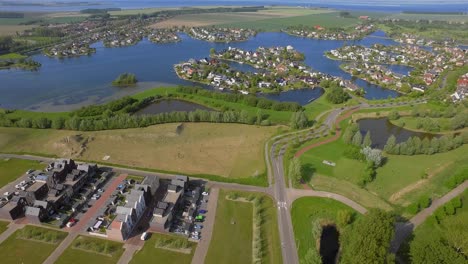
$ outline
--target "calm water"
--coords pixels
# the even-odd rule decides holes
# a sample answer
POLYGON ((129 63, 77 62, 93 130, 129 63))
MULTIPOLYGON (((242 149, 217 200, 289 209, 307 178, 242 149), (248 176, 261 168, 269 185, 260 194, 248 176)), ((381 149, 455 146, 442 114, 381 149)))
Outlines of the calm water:
MULTIPOLYGON (((249 50, 254 50, 260 46, 283 46, 292 45, 298 50, 306 54, 306 64, 319 71, 348 79, 352 79, 350 75, 344 72, 339 68, 340 62, 327 59, 324 55, 325 51, 343 46, 343 41, 315 40, 295 37, 282 33, 260 33, 249 41, 237 43, 211 43, 193 39, 181 33, 182 42, 162 45, 154 44, 145 39, 135 46, 118 48, 104 48, 101 42, 93 45, 98 51, 91 56, 62 59, 49 58, 41 54, 32 57, 43 65, 40 70, 35 72, 16 70, 6 70, 0 71, 0 107, 20 109, 28 109, 48 111, 57 111, 74 109, 85 105, 102 103, 125 95, 132 94, 157 86, 180 85, 192 85, 192 83, 179 79, 173 69, 173 65, 192 58, 203 58, 207 56, 211 47, 221 50, 231 46, 249 50), (136 74, 140 82, 137 87, 129 88, 114 88, 110 84, 121 72, 130 72, 136 74)), ((371 99, 378 99, 398 96, 397 92, 372 85, 363 80, 357 79, 356 83, 367 91, 366 98, 371 99)), ((396 44, 392 40, 372 37, 354 43, 368 46, 376 43, 389 44, 396 44)), ((299 102, 303 101, 304 93, 290 92, 299 96, 290 96, 286 93, 282 93, 276 97, 284 102, 283 97, 288 96, 288 100, 299 102)), ((308 100, 314 96, 318 91, 309 90, 308 100)), ((249 67, 242 64, 241 68, 249 67)))
POLYGON ((420 132, 411 131, 398 126, 393 125, 387 118, 381 118, 377 119, 362 119, 358 121, 360 128, 362 134, 365 135, 369 130, 371 134, 372 146, 378 148, 383 149, 388 139, 393 134, 396 138, 397 143, 403 142, 411 137, 416 136, 422 139, 426 137, 430 139, 437 135, 435 134, 420 132))
POLYGON ((189 112, 197 110, 213 110, 213 109, 194 103, 186 101, 180 100, 163 100, 154 103, 135 113, 137 115, 151 115, 164 113, 171 112, 180 111, 189 112))
POLYGON ((318 87, 313 89, 309 89, 293 90, 285 92, 270 94, 259 94, 259 96, 269 99, 278 101, 283 102, 296 102, 304 106, 313 101, 319 98, 324 92, 325 91, 321 88, 318 87))
POLYGON ((329 225, 323 227, 320 239, 320 250, 319 250, 322 260, 323 264, 336 264, 336 257, 339 250, 339 234, 335 226, 329 225))

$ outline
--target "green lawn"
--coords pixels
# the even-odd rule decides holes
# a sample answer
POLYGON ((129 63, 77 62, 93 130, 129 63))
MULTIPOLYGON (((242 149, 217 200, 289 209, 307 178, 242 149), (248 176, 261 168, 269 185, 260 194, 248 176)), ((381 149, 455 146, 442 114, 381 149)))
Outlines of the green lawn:
POLYGON ((0 255, 3 263, 22 263, 27 264, 42 263, 51 254, 66 235, 66 233, 48 229, 30 226, 26 226, 21 230, 15 232, 2 243, 0 245, 0 255), (26 239, 20 238, 21 234, 26 231, 29 231, 46 235, 50 237, 57 238, 55 242, 46 242, 30 239, 26 239))
MULTIPOLYGON (((446 153, 431 155, 417 155, 413 156, 395 155, 389 155, 387 163, 382 167, 377 170, 377 175, 374 181, 367 185, 369 191, 377 193, 384 199, 389 199, 391 195, 409 185, 413 184, 419 180, 420 180, 424 173, 430 174, 444 166, 446 166, 452 162, 463 161, 467 160, 466 154, 468 150, 468 145, 465 145, 457 149, 446 153)), ((437 188, 437 181, 444 179, 442 178, 437 177, 429 179, 430 184, 421 186, 421 190, 432 195, 435 195, 431 191, 428 186, 432 185, 437 188)), ((400 203, 405 204, 404 199, 400 203)))
POLYGON ((359 23, 359 20, 355 17, 348 18, 340 17, 338 12, 331 13, 327 13, 313 14, 301 16, 288 17, 284 18, 271 18, 257 21, 239 22, 220 25, 223 26, 235 27, 244 28, 251 28, 260 30, 271 31, 279 31, 289 26, 295 26, 299 25, 312 26, 319 25, 326 28, 341 27, 351 27, 359 23))
POLYGON ((79 236, 73 241, 71 246, 69 246, 59 258, 56 263, 60 264, 77 263, 75 264, 84 263, 89 263, 110 264, 117 263, 124 251, 122 243, 91 237, 79 236), (86 243, 88 244, 93 243, 100 246, 109 248, 111 247, 116 248, 114 252, 107 254, 94 253, 92 250, 83 250, 76 247, 76 243, 86 243))
POLYGON ((185 239, 178 237, 160 234, 151 234, 151 237, 146 241, 144 246, 142 250, 135 253, 130 263, 135 264, 146 263, 150 263, 187 264, 191 263, 192 258, 195 250, 196 244, 194 243, 188 243, 191 245, 192 249, 190 254, 186 254, 179 252, 157 248, 155 247, 155 243, 158 238, 171 239, 185 239))
MULTIPOLYGON (((417 128, 418 120, 423 120, 426 118, 420 117, 404 116, 406 117, 401 117, 397 120, 395 120, 389 121, 397 126, 401 126, 407 129, 424 131, 424 129, 422 128, 417 128)), ((442 118, 429 118, 439 125, 441 132, 449 131, 453 131, 451 128, 451 120, 450 118, 446 118, 440 117, 442 118)))
POLYGON ((17 53, 7 53, 9 54, 0 55, 0 60, 5 60, 16 59, 20 59, 28 57, 17 53))
POLYGON ((11 222, 4 221, 0 221, 0 234, 4 232, 8 227, 7 227, 10 223, 11 222))
POLYGON ((359 217, 359 214, 349 207, 341 203, 331 199, 314 197, 305 197, 294 201, 291 211, 292 221, 299 258, 301 261, 310 249, 312 254, 318 254, 318 246, 317 242, 320 238, 321 226, 331 225, 335 225, 340 233, 346 232, 347 225, 338 221, 338 212, 348 211, 355 216, 353 218, 359 217))
POLYGON ((36 161, 23 160, 19 159, 10 159, 8 160, 0 160, 0 187, 2 187, 9 183, 13 181, 24 174, 27 170, 32 169, 43 169, 46 167, 42 164, 36 161))
MULTIPOLYGON (((227 200, 225 196, 235 193, 221 190, 219 194, 214 230, 207 256, 205 260, 205 264, 216 263, 252 263, 253 216, 253 204, 249 202, 227 200)), ((280 243, 277 224, 276 209, 271 198, 260 194, 243 192, 235 192, 240 198, 254 197, 258 197, 262 196, 263 200, 261 210, 263 210, 265 220, 261 227, 262 239, 266 240, 265 253, 262 259, 264 263, 282 263, 280 243)))

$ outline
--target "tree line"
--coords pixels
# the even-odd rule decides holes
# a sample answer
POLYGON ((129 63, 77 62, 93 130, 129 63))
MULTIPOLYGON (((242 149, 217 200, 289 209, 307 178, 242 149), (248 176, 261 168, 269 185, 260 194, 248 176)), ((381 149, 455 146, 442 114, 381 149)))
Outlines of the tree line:
POLYGON ((430 155, 438 153, 443 153, 457 148, 468 142, 468 137, 460 135, 444 135, 439 137, 435 136, 431 139, 427 137, 421 140, 418 136, 409 137, 407 141, 399 143, 396 142, 396 137, 392 134, 388 139, 384 148, 387 153, 395 155, 420 155, 418 154, 430 155))
POLYGON ((287 111, 296 112, 303 109, 301 105, 297 103, 293 102, 279 102, 263 98, 258 98, 253 95, 246 95, 230 93, 226 93, 210 91, 206 89, 196 87, 180 86, 177 88, 177 92, 185 94, 192 94, 204 97, 216 99, 221 100, 228 102, 240 103, 248 106, 255 107, 262 109, 268 109, 278 111, 287 111))

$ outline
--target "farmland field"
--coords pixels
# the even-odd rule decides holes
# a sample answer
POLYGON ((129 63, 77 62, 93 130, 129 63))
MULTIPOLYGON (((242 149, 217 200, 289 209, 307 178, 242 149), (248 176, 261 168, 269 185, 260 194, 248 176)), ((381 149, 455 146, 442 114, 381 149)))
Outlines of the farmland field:
POLYGON ((101 161, 105 156, 109 156, 106 162, 136 167, 148 168, 197 174, 209 174, 235 178, 248 177, 263 174, 265 170, 263 151, 264 142, 276 131, 277 127, 263 127, 233 124, 188 123, 183 125, 182 129, 177 130, 178 124, 164 124, 145 128, 114 130, 91 132, 84 132, 57 130, 42 130, 11 128, 0 128, 0 148, 4 152, 28 152, 70 157, 95 161, 101 161))

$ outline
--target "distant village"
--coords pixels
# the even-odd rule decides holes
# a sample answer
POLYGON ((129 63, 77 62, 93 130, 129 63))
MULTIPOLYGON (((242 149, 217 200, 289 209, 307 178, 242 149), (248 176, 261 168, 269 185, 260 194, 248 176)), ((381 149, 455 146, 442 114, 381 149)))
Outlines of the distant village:
POLYGON ((245 41, 257 34, 257 32, 253 30, 249 29, 245 29, 227 28, 205 27, 192 27, 186 31, 189 35, 196 39, 208 41, 213 42, 236 42, 245 41))
POLYGON ((316 39, 333 40, 356 40, 361 39, 368 35, 376 30, 375 26, 372 24, 362 24, 356 26, 353 30, 349 32, 343 29, 328 29, 318 25, 311 27, 299 27, 301 28, 293 27, 289 28, 284 31, 291 35, 310 38, 316 39))
POLYGON ((227 89, 232 90, 239 91, 244 94, 258 90, 263 92, 276 91, 283 91, 292 89, 309 88, 317 86, 323 78, 328 79, 332 77, 313 71, 303 63, 303 54, 299 53, 291 46, 285 47, 273 47, 269 48, 261 47, 254 51, 246 51, 241 49, 229 47, 229 48, 220 52, 213 52, 210 58, 206 58, 198 60, 192 59, 187 62, 175 65, 175 69, 180 78, 211 85, 221 90, 227 89), (231 61, 241 65, 245 64, 252 66, 252 71, 244 72, 235 69, 226 62, 231 61))
POLYGON ((434 53, 427 50, 419 46, 411 45, 394 46, 374 45, 370 47, 356 46, 347 46, 325 53, 329 58, 339 60, 350 62, 342 65, 342 69, 357 77, 365 79, 370 82, 375 84, 382 85, 387 88, 397 90, 401 92, 408 92, 413 91, 424 92, 437 80, 441 73, 447 70, 451 70, 468 64, 467 52, 457 47, 433 47, 434 53), (396 73, 383 65, 393 65, 412 66, 412 70, 407 74, 396 73))

